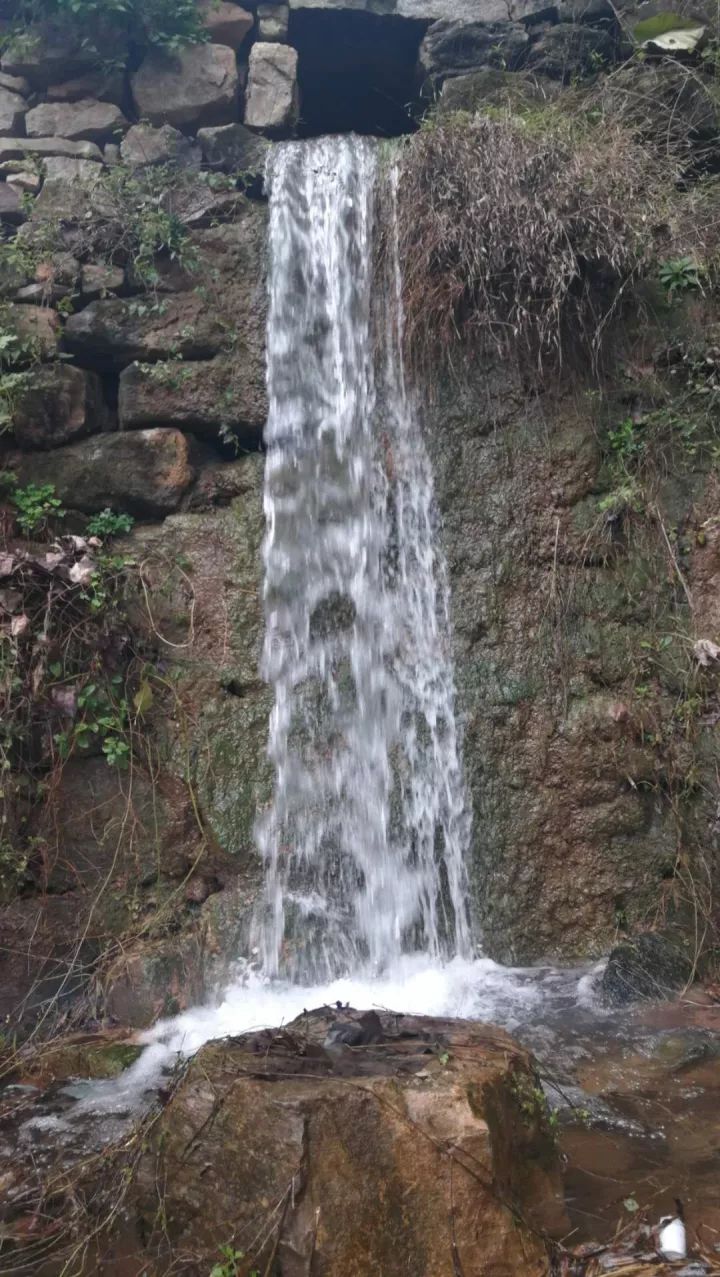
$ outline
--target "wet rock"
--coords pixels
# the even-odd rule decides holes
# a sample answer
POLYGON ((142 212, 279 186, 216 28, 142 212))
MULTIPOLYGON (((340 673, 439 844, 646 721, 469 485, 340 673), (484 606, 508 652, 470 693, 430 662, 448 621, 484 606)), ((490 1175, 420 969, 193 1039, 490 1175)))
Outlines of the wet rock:
POLYGON ((245 115, 245 121, 248 127, 277 134, 291 130, 297 121, 299 105, 297 77, 298 56, 296 51, 287 44, 261 42, 254 45, 250 53, 245 115))
POLYGON ((237 119, 239 79, 234 49, 217 44, 197 44, 188 46, 169 59, 158 54, 149 56, 131 79, 132 91, 138 116, 154 125, 171 124, 178 127, 189 126, 194 128, 230 123, 237 119))
POLYGON ((362 1277, 371 1272, 433 1273, 434 1277, 494 1277, 502 1273, 539 1277, 547 1268, 543 1243, 520 1219, 536 1223, 544 1202, 557 1225, 562 1217, 556 1156, 537 1122, 523 1115, 515 1097, 522 1084, 533 1086, 530 1060, 503 1032, 475 1024, 382 1016, 383 1042, 328 1053, 321 1044, 335 1013, 326 1010, 301 1017, 284 1030, 244 1036, 228 1043, 209 1043, 193 1060, 150 1137, 134 1197, 140 1228, 156 1208, 152 1195, 156 1173, 166 1187, 167 1232, 161 1246, 191 1245, 201 1267, 209 1267, 217 1253, 217 1239, 228 1217, 245 1236, 277 1201, 285 1205, 255 1242, 247 1263, 262 1272, 277 1253, 288 1272, 306 1273, 312 1264, 329 1277, 362 1277), (452 1053, 456 1034, 463 1040, 462 1052, 452 1053), (453 1218, 453 1242, 448 1245, 448 1217, 453 1218), (245 1150, 242 1160, 229 1154, 237 1147, 245 1150), (453 1161, 452 1187, 448 1169, 448 1148, 453 1161))
POLYGON ((70 317, 65 328, 65 340, 68 350, 90 364, 124 366, 135 361, 152 361, 176 355, 186 359, 202 359, 211 357, 219 351, 226 338, 226 331, 220 315, 207 306, 197 293, 183 293, 165 298, 155 306, 139 307, 134 301, 114 298, 97 300, 77 314, 70 317))
POLYGON ((88 141, 102 143, 124 132, 128 127, 128 123, 118 106, 89 98, 71 102, 46 102, 29 111, 25 120, 26 131, 29 137, 41 138, 55 135, 75 141, 88 141))
POLYGON ((258 446, 267 414, 266 389, 260 366, 224 359, 188 363, 174 362, 150 366, 133 364, 122 373, 120 381, 119 418, 122 429, 170 423, 204 437, 236 438, 243 446, 258 446))
POLYGON ((253 133, 242 124, 237 123, 224 126, 199 130, 197 135, 205 161, 210 167, 232 173, 256 176, 263 173, 269 145, 267 141, 253 133))
POLYGON ((258 40, 284 44, 288 39, 289 17, 289 5, 282 3, 267 3, 258 5, 258 40))
POLYGON ((120 146, 122 161, 134 168, 139 168, 149 165, 161 165, 172 163, 182 167, 199 168, 201 163, 200 150, 192 141, 170 125, 156 127, 146 124, 138 124, 129 129, 120 146))
POLYGON ((620 1006, 636 1001, 664 999, 683 988, 692 977, 692 961, 677 942, 659 933, 648 932, 616 947, 611 953, 603 976, 601 989, 604 1000, 611 1005, 620 1006))
POLYGON ((14 464, 21 483, 52 483, 59 498, 67 507, 89 513, 99 512, 107 507, 123 510, 140 518, 162 517, 177 508, 194 475, 188 439, 181 432, 171 429, 150 429, 119 434, 106 434, 56 450, 49 454, 35 454, 14 464))
POLYGON ((447 21, 434 23, 428 30, 420 49, 420 63, 428 89, 448 78, 484 67, 497 65, 501 58, 503 68, 512 71, 522 63, 529 47, 529 35, 521 23, 500 20, 491 22, 476 22, 461 24, 447 21))
POLYGON ((95 374, 64 364, 54 364, 32 369, 28 386, 18 394, 13 413, 13 434, 19 446, 24 449, 51 449, 59 447, 83 436, 103 430, 107 422, 107 410, 104 403, 100 379, 95 374))
POLYGON ((28 110, 28 104, 22 96, 6 88, 0 86, 0 136, 12 136, 20 132, 22 122, 28 110))
POLYGON ((201 0, 200 6, 203 22, 212 42, 238 51, 254 25, 254 16, 236 3, 231 3, 227 0, 201 0))

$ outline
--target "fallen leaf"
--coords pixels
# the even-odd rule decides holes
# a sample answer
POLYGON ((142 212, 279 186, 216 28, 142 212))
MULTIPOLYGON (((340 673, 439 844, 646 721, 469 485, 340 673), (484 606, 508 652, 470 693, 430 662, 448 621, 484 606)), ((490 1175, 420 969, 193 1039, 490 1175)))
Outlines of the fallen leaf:
POLYGON ((695 658, 701 666, 708 667, 713 661, 720 659, 720 646, 708 639, 700 639, 694 644, 693 651, 695 658))
POLYGON ((15 566, 16 560, 14 555, 7 553, 2 553, 0 556, 0 577, 3 577, 11 575, 15 566))
POLYGON ((11 624, 11 635, 15 638, 21 637, 30 627, 30 622, 28 616, 24 613, 20 615, 13 617, 11 624))
POLYGON ((69 578, 72 583, 84 586, 89 584, 96 571, 96 566, 94 562, 86 556, 77 563, 72 566, 69 571, 69 578))

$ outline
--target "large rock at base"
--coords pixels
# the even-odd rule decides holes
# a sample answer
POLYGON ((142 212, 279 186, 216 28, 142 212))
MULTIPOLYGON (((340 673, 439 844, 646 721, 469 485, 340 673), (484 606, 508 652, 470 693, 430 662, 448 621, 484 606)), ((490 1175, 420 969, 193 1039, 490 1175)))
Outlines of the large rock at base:
POLYGON ((152 124, 168 123, 179 127, 188 126, 195 127, 231 123, 237 119, 239 80, 235 52, 230 48, 216 44, 190 45, 171 58, 157 54, 150 55, 131 79, 132 92, 138 115, 152 124))
POLYGON ((29 383, 27 389, 20 392, 14 407, 12 423, 14 437, 22 449, 53 449, 69 443, 73 440, 103 429, 108 419, 99 377, 81 369, 63 364, 52 364, 33 369, 28 375, 29 383))
POLYGON ((139 124, 132 127, 123 139, 120 149, 123 162, 133 168, 172 163, 181 167, 201 168, 201 157, 200 148, 178 130, 169 125, 155 127, 145 124, 139 124))
POLYGON ((47 102, 33 108, 26 116, 25 123, 28 136, 40 138, 56 135, 72 140, 99 142, 111 141, 128 129, 128 122, 120 109, 114 104, 87 98, 72 102, 47 102))
POLYGON ((28 109, 28 104, 22 96, 5 88, 0 87, 0 135, 7 136, 12 136, 18 133, 23 119, 28 109))
POLYGON ((436 22, 429 29, 420 48, 420 66, 426 78, 426 91, 450 77, 488 66, 496 66, 501 57, 504 69, 512 70, 521 64, 529 46, 529 35, 521 23, 504 20, 489 22, 480 21, 464 24, 442 21, 436 22))
POLYGON ((238 51, 254 25, 254 16, 235 3, 230 3, 226 0, 200 0, 200 9, 204 25, 212 42, 229 47, 238 51))
POLYGON ((245 116, 245 122, 249 127, 277 134, 286 132, 294 126, 298 118, 299 100, 297 78, 298 55, 296 51, 287 44, 263 42, 254 44, 250 54, 245 116))
POLYGON ((234 438, 242 445, 256 447, 260 440, 267 414, 267 401, 264 376, 259 378, 257 365, 239 360, 218 359, 210 362, 174 362, 152 365, 133 364, 122 373, 120 380, 119 413, 121 429, 171 424, 200 436, 234 438))
POLYGON ((285 1028, 207 1045, 194 1058, 150 1134, 134 1191, 137 1231, 153 1254, 191 1249, 199 1271, 209 1270, 227 1233, 246 1239, 246 1270, 271 1271, 274 1259, 287 1277, 302 1277, 312 1269, 329 1277, 366 1277, 372 1273, 458 1277, 540 1277, 547 1272, 547 1252, 533 1225, 563 1226, 557 1154, 539 1111, 523 1111, 522 1096, 533 1095, 537 1082, 529 1057, 502 1031, 475 1023, 344 1012, 339 1026, 336 1012, 308 1013, 285 1028), (328 1049, 326 1043, 338 1027, 361 1035, 362 1050, 328 1049), (157 1225, 157 1183, 164 1185, 163 1231, 157 1225))
POLYGON ((613 948, 602 978, 601 990, 604 1001, 613 1006, 622 1006, 638 1001, 670 999, 692 980, 694 967, 691 956, 680 944, 677 937, 672 938, 660 933, 646 932, 613 948))
POLYGON ((177 508, 194 476, 188 439, 181 432, 171 429, 151 429, 119 434, 107 434, 45 454, 14 460, 13 465, 20 483, 52 483, 59 498, 67 507, 89 513, 99 512, 109 506, 141 518, 161 517, 177 508))
POLYGON ((212 168, 243 175, 257 176, 263 172, 269 146, 268 142, 255 134, 240 123, 199 130, 197 135, 205 161, 212 168))
POLYGON ((564 22, 550 26, 531 47, 525 64, 528 69, 553 79, 567 83, 611 62, 614 54, 614 39, 608 31, 576 23, 564 22))
POLYGON ((198 294, 191 292, 164 298, 154 306, 149 301, 142 307, 133 300, 112 298, 96 301, 69 319, 65 329, 66 347, 83 361, 91 364, 124 366, 136 360, 151 361, 177 355, 184 359, 208 359, 218 352, 227 338, 227 331, 218 312, 207 305, 198 294))

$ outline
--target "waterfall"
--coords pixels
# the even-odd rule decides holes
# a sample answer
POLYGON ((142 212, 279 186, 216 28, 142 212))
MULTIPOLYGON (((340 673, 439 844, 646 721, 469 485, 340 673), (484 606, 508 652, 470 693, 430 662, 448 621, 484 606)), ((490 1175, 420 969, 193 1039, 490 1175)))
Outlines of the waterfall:
POLYGON ((405 953, 420 952, 437 959, 470 952, 465 861, 469 830, 455 721, 447 575, 439 544, 431 474, 417 410, 406 384, 402 361, 402 311, 395 211, 396 178, 379 174, 378 145, 368 139, 346 136, 276 146, 269 161, 270 233, 268 352, 269 421, 267 426, 264 675, 275 690, 268 745, 275 776, 273 801, 258 823, 257 838, 265 862, 266 892, 256 925, 264 973, 297 981, 326 981, 351 971, 383 972, 405 953), (373 267, 376 207, 389 230, 386 277, 377 281, 373 267))

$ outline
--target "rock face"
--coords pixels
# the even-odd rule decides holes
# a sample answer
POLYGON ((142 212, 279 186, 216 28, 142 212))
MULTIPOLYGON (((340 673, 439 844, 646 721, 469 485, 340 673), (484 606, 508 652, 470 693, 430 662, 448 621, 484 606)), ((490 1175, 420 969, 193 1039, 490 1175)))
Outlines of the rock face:
POLYGON ((139 313, 139 308, 131 301, 123 299, 108 299, 95 301, 78 314, 71 316, 64 331, 67 348, 81 359, 88 358, 95 362, 122 366, 137 360, 154 360, 175 355, 187 359, 201 359, 210 357, 219 351, 225 338, 225 331, 219 316, 210 313, 198 295, 191 293, 167 298, 148 313, 139 313))
POLYGON ((49 449, 59 447, 85 435, 101 431, 107 420, 107 412, 104 402, 100 380, 95 374, 62 364, 52 364, 35 370, 26 390, 19 395, 13 416, 13 434, 20 447, 26 449, 49 449))
POLYGON ((171 59, 159 56, 148 57, 131 79, 133 96, 138 116, 154 125, 170 124, 178 127, 191 126, 198 127, 230 123, 236 120, 239 80, 234 49, 217 44, 190 45, 171 59))
POLYGON ((693 963, 691 955, 676 936, 672 937, 653 932, 637 935, 632 941, 620 945, 612 950, 602 980, 602 994, 605 1001, 611 1006, 622 1006, 644 1000, 655 1001, 672 997, 685 987, 693 978, 693 963))
POLYGON ((127 164, 135 168, 139 168, 149 165, 174 163, 182 167, 200 168, 201 156, 198 146, 171 125, 156 127, 145 124, 138 124, 129 129, 120 146, 121 159, 127 164))
POLYGON ((259 43, 253 46, 250 57, 245 116, 245 122, 250 128, 261 129, 271 133, 281 133, 288 130, 296 121, 299 107, 297 76, 298 54, 290 46, 278 43, 259 43))
POLYGON ((436 1277, 540 1277, 548 1270, 545 1248, 528 1226, 543 1221, 562 1227, 557 1160, 540 1113, 522 1113, 522 1097, 536 1086, 529 1058, 502 1032, 475 1024, 345 1012, 342 1026, 328 1010, 308 1013, 284 1029, 208 1045, 197 1055, 152 1132, 136 1190, 138 1226, 150 1250, 191 1245, 201 1267, 210 1268, 231 1219, 235 1236, 248 1237, 246 1267, 264 1271, 273 1258, 284 1275, 301 1277, 311 1267, 331 1277, 366 1277, 370 1273, 432 1274, 436 1277), (155 1174, 166 1187, 165 1237, 153 1231, 155 1174), (354 1050, 337 1044, 345 1027, 367 1044, 354 1050))
POLYGON ((48 455, 36 455, 24 459, 15 467, 21 483, 53 484, 57 495, 66 506, 89 513, 100 511, 107 507, 125 511, 140 518, 160 517, 177 508, 193 477, 188 438, 175 429, 151 429, 123 434, 109 434, 55 451, 48 455))
POLYGON ((198 137, 206 163, 213 168, 220 169, 230 173, 257 175, 262 174, 268 150, 268 143, 241 124, 238 123, 224 126, 199 130, 198 137))

